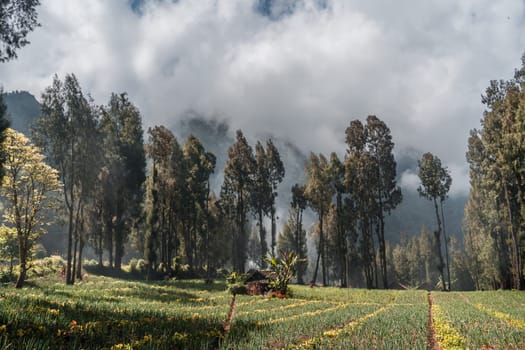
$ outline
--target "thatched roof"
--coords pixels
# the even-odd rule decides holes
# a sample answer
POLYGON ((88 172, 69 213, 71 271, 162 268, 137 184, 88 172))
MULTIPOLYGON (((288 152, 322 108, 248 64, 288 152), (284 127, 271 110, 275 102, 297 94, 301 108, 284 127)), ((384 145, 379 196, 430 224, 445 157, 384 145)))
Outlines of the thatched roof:
POLYGON ((246 283, 255 282, 268 282, 269 277, 271 273, 271 271, 267 270, 258 270, 252 269, 247 272, 248 277, 247 277, 245 281, 246 283))

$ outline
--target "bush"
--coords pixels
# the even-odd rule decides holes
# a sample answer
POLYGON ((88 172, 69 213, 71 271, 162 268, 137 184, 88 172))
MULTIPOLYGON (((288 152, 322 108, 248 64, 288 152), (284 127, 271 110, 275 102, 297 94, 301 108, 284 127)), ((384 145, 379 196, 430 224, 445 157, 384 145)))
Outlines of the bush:
POLYGON ((129 264, 129 269, 130 273, 136 273, 138 272, 137 268, 138 260, 135 258, 131 258, 129 264))
POLYGON ((41 277, 48 275, 55 274, 61 272, 63 268, 66 264, 63 258, 57 255, 46 257, 42 259, 36 260, 31 265, 29 270, 29 274, 41 277))
POLYGON ((226 279, 228 286, 228 290, 232 295, 243 294, 248 294, 248 290, 246 284, 245 286, 245 282, 247 275, 245 274, 241 274, 237 272, 233 271, 226 278, 226 279))
POLYGON ((139 273, 145 273, 146 271, 146 263, 144 259, 138 259, 136 265, 136 272, 139 273))
POLYGON ((160 263, 157 268, 158 272, 165 273, 167 273, 168 270, 165 264, 164 263, 160 263))
POLYGON ((94 267, 98 267, 98 261, 94 260, 95 259, 91 259, 89 260, 84 260, 83 265, 83 266, 94 267))
POLYGON ((280 258, 273 256, 265 259, 271 271, 269 285, 270 289, 278 295, 287 296, 289 292, 288 284, 295 272, 295 268, 297 263, 301 261, 298 257, 293 251, 289 253, 282 253, 280 258))
POLYGON ((0 283, 5 284, 15 282, 16 278, 15 274, 8 271, 0 271, 0 283))

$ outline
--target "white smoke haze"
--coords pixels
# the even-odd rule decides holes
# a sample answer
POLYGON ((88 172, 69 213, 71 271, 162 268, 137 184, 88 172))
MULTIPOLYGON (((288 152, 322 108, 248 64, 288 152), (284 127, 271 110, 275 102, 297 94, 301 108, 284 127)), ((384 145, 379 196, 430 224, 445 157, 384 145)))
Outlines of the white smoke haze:
MULTIPOLYGON (((490 80, 510 78, 525 49, 524 3, 520 0, 474 1, 433 0, 429 1, 279 0, 269 1, 269 16, 257 11, 256 0, 145 1, 139 13, 133 11, 127 0, 43 0, 39 10, 40 27, 29 37, 31 44, 19 51, 19 59, 0 65, 0 84, 7 90, 27 90, 38 97, 51 82, 54 74, 75 73, 85 91, 90 92, 98 104, 107 103, 110 93, 126 91, 142 112, 146 126, 158 124, 173 126, 190 110, 228 120, 232 129, 242 128, 249 136, 268 134, 291 141, 304 152, 344 153, 344 130, 353 119, 375 114, 390 126, 398 152, 410 147, 438 155, 452 172, 454 184, 450 195, 467 193, 469 184, 465 155, 468 130, 479 126, 483 108, 479 99, 490 80)), ((401 177, 408 187, 414 185, 413 174, 401 177)))

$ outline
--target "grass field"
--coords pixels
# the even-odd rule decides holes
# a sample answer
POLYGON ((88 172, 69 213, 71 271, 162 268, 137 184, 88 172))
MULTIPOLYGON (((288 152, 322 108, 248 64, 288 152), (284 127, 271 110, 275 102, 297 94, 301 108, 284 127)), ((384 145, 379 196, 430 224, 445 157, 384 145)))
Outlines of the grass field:
POLYGON ((461 292, 391 291, 326 288, 311 288, 292 285, 293 298, 275 299, 264 297, 237 296, 233 318, 228 332, 224 330, 231 300, 223 282, 206 285, 200 281, 171 281, 150 283, 90 275, 86 281, 74 286, 65 286, 56 278, 34 279, 29 287, 17 291, 10 286, 0 287, 0 349, 305 349, 514 349, 525 349, 525 292, 461 292))

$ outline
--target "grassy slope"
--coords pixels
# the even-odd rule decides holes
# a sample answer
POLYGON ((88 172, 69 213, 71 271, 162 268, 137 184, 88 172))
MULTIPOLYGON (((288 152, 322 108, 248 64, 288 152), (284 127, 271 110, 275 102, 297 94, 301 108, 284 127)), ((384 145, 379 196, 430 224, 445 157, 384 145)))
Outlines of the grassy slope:
MULTIPOLYGON (((206 349, 213 348, 236 349, 295 348, 415 349, 426 349, 428 307, 426 291, 374 291, 292 286, 294 297, 289 299, 270 299, 262 297, 239 296, 230 333, 223 339, 222 327, 227 315, 231 298, 222 282, 206 285, 199 281, 172 281, 152 283, 121 280, 107 277, 89 276, 87 281, 75 286, 64 286, 57 277, 35 280, 30 287, 20 290, 0 286, 0 348, 33 349, 81 348, 86 349, 206 349)), ((437 326, 446 325, 461 334, 463 345, 472 348, 521 348, 525 337, 525 294, 521 292, 433 293, 435 305, 440 308, 437 326)), ((438 331, 445 332, 448 328, 442 328, 438 331)), ((441 348, 447 349, 445 341, 441 348)))

